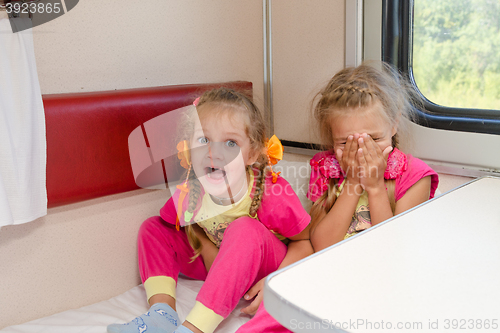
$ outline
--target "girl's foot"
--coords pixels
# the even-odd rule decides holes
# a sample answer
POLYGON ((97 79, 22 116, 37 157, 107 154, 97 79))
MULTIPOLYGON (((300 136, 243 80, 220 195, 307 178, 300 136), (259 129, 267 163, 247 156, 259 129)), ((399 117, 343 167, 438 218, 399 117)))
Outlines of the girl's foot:
POLYGON ((157 303, 151 306, 148 312, 136 318, 130 322, 125 324, 112 324, 107 326, 107 332, 110 333, 173 333, 180 324, 177 312, 171 308, 168 304, 162 303, 157 303))

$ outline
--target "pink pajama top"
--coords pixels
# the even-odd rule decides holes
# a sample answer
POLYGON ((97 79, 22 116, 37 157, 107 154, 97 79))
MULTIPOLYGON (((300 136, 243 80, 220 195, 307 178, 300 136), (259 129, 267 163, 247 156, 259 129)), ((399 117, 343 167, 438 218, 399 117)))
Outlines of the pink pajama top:
MULTIPOLYGON (((310 216, 303 207, 299 199, 288 182, 281 177, 278 177, 276 183, 272 183, 272 176, 266 176, 265 181, 264 192, 260 207, 257 212, 257 219, 267 227, 271 232, 287 237, 291 237, 296 235, 305 229, 310 222, 310 216)), ((160 210, 160 216, 166 221, 175 225, 177 204, 180 192, 178 189, 174 194, 160 210)), ((187 221, 184 220, 184 214, 180 214, 180 225, 185 226, 187 221)), ((188 196, 183 201, 183 212, 187 210, 188 196)), ((252 198, 255 191, 255 180, 250 195, 252 198)), ((195 217, 199 210, 198 206, 193 214, 195 217)), ((200 197, 200 201, 204 194, 203 189, 200 197)), ((258 170, 254 170, 255 175, 258 170)))

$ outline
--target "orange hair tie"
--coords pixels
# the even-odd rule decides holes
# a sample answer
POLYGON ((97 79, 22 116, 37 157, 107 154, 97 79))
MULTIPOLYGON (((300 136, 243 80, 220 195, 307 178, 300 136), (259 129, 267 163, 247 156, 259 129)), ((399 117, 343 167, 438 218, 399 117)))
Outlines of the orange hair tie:
POLYGON ((177 157, 181 160, 180 162, 181 166, 189 170, 188 171, 186 178, 183 184, 175 186, 181 191, 179 196, 177 212, 176 217, 176 230, 179 231, 180 229, 180 216, 182 212, 183 202, 189 191, 187 184, 191 169, 192 165, 191 166, 189 147, 188 143, 185 139, 177 144, 177 148, 178 152, 177 157))
POLYGON ((188 144, 187 140, 183 140, 177 144, 177 148, 178 152, 177 157, 181 160, 180 162, 181 166, 185 168, 185 169, 189 169, 191 165, 190 158, 189 144, 188 144))
POLYGON ((277 179, 281 172, 275 173, 273 169, 272 170, 272 165, 274 165, 280 160, 282 160, 283 156, 283 147, 280 141, 276 136, 277 135, 274 135, 267 141, 266 146, 266 154, 268 158, 268 162, 271 169, 272 175, 272 183, 276 183, 277 179))

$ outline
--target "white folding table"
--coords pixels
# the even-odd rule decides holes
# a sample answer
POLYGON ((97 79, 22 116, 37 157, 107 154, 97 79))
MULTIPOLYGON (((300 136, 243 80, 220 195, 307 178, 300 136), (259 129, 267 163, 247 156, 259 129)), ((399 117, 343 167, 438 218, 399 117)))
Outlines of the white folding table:
POLYGON ((500 332, 500 177, 484 177, 472 181, 348 239, 332 246, 269 276, 265 284, 264 299, 267 311, 287 328, 295 332, 385 332, 389 331, 410 332, 500 332))

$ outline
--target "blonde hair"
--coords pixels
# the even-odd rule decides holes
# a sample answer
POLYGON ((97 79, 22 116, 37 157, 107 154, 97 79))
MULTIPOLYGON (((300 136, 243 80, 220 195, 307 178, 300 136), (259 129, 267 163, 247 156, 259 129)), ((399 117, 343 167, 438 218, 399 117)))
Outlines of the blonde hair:
MULTIPOLYGON (((398 131, 392 138, 392 147, 398 148, 402 140, 408 142, 406 126, 409 124, 403 118, 414 120, 412 103, 421 104, 420 99, 416 93, 402 76, 388 64, 383 63, 364 63, 357 67, 350 67, 339 71, 313 99, 313 115, 318 128, 323 148, 327 150, 333 150, 333 135, 331 125, 331 121, 338 117, 353 114, 378 102, 383 106, 381 116, 392 127, 397 127, 398 131)), ((315 222, 323 213, 327 213, 335 203, 336 197, 337 180, 331 178, 328 189, 314 204, 311 210, 312 221, 315 222)), ((389 179, 386 183, 392 210, 395 210, 395 181, 389 179)))
MULTIPOLYGON (((247 168, 256 168, 258 171, 255 179, 256 187, 249 212, 250 216, 256 216, 258 210, 260 206, 264 189, 266 170, 268 163, 267 155, 263 152, 266 142, 266 123, 262 114, 249 96, 242 92, 222 87, 205 92, 200 97, 197 106, 197 116, 201 119, 208 116, 207 112, 210 111, 210 116, 218 116, 222 114, 231 117, 239 115, 244 123, 245 133, 248 137, 250 141, 251 153, 261 152, 256 161, 252 166, 247 166, 247 168), (206 108, 202 106, 210 106, 210 108, 206 108)), ((202 185, 192 171, 188 178, 189 194, 189 199, 187 212, 194 213, 200 201, 202 185)), ((191 224, 187 224, 186 231, 189 242, 196 254, 192 257, 192 261, 201 254, 202 245, 195 233, 191 224)), ((181 122, 180 130, 182 139, 190 141, 193 135, 194 129, 194 123, 191 116, 187 115, 181 122)))

